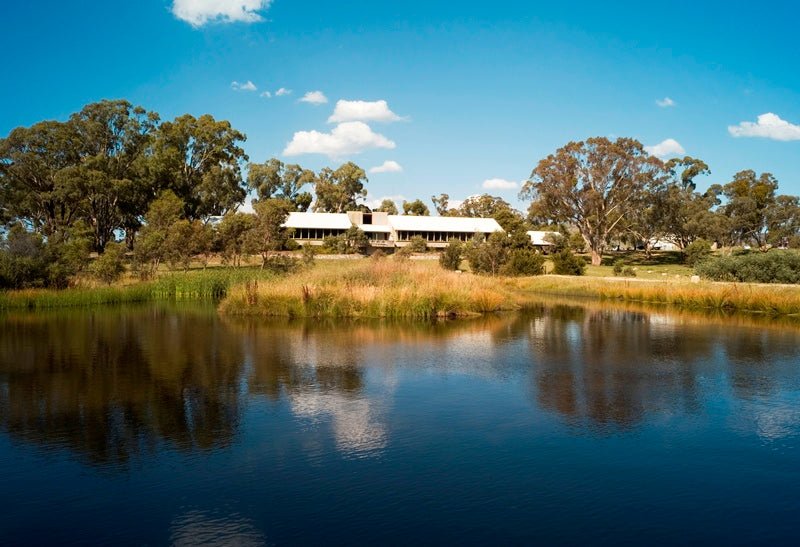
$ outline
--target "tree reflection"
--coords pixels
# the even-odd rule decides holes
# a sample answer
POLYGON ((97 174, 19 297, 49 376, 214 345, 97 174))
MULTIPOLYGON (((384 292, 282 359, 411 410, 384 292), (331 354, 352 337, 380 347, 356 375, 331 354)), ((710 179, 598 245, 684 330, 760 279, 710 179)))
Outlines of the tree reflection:
POLYGON ((544 408, 558 413, 573 423, 582 423, 598 427, 630 427, 641 421, 646 414, 699 413, 702 405, 699 383, 703 377, 721 374, 728 377, 736 394, 742 397, 767 394, 782 378, 773 368, 796 351, 796 335, 792 330, 730 327, 723 321, 705 322, 698 316, 687 316, 615 308, 611 306, 571 306, 555 305, 536 309, 522 319, 529 323, 529 345, 534 363, 532 375, 536 400, 544 408))
POLYGON ((230 443, 240 412, 237 383, 242 357, 241 347, 224 332, 225 327, 206 314, 152 308, 138 311, 103 309, 99 311, 12 316, 0 321, 0 375, 4 388, 0 394, 0 425, 12 435, 48 446, 67 446, 95 463, 123 463, 142 450, 152 448, 160 441, 166 441, 181 449, 205 449, 230 443))

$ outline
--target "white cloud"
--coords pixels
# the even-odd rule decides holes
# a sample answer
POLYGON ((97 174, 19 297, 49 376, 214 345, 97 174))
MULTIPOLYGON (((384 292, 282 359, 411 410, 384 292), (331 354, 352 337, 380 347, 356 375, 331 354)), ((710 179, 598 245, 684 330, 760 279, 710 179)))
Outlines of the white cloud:
POLYGON ((194 27, 198 28, 210 22, 221 22, 225 23, 238 22, 251 23, 261 21, 262 17, 259 12, 267 9, 271 3, 271 0, 174 0, 172 6, 172 12, 175 17, 188 23, 194 27))
POLYGON ((663 97, 665 98, 656 100, 656 104, 660 107, 663 108, 674 107, 676 104, 674 100, 669 97, 663 97))
POLYGON ((659 158, 664 158, 673 155, 681 155, 685 154, 684 148, 674 139, 669 138, 656 145, 643 147, 648 153, 659 158))
POLYGON ((292 139, 282 153, 287 156, 293 156, 305 154, 324 154, 333 159, 337 159, 347 155, 360 153, 366 150, 375 148, 394 149, 396 144, 384 136, 375 132, 365 123, 357 121, 341 123, 334 128, 330 133, 325 133, 314 130, 295 132, 292 139))
POLYGON ((395 204, 400 203, 408 200, 404 195, 390 195, 376 198, 372 198, 372 196, 368 196, 365 204, 372 209, 378 208, 385 199, 388 199, 394 202, 395 204))
POLYGON ((729 126, 728 130, 731 135, 735 137, 761 137, 781 141, 787 141, 800 140, 800 125, 796 125, 782 119, 777 115, 773 113, 766 113, 758 116, 757 122, 742 122, 736 126, 729 126))
POLYGON ((231 88, 236 91, 256 91, 257 89, 256 85, 252 81, 248 80, 247 82, 243 83, 236 81, 231 82, 231 88))
POLYGON ((339 100, 336 104, 334 112, 328 119, 328 123, 336 123, 354 121, 371 121, 390 122, 402 120, 403 118, 392 112, 388 106, 387 101, 383 100, 373 101, 363 101, 357 100, 353 101, 343 100, 339 100))
POLYGON ((309 103, 315 105, 319 105, 323 104, 328 103, 328 99, 323 92, 319 91, 310 91, 305 94, 299 101, 309 103))
POLYGON ((281 96, 290 95, 292 92, 292 90, 282 87, 275 92, 275 96, 281 96))
POLYGON ((513 189, 518 187, 520 185, 516 182, 507 180, 500 178, 491 178, 483 181, 482 186, 485 189, 513 189))
POLYGON ((260 94, 260 97, 268 98, 268 99, 272 97, 272 96, 271 92, 267 91, 265 91, 260 94))
POLYGON ((383 173, 402 172, 403 170, 401 165, 395 161, 391 160, 386 160, 382 165, 373 167, 369 171, 369 173, 383 173))

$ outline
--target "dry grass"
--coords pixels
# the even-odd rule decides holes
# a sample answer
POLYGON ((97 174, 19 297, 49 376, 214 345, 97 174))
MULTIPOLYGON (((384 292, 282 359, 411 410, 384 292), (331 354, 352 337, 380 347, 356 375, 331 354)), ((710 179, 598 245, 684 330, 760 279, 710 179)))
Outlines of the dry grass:
POLYGON ((696 284, 685 281, 669 281, 665 282, 595 278, 575 278, 547 276, 538 278, 525 278, 514 283, 520 291, 575 296, 583 296, 614 300, 669 305, 684 309, 719 310, 769 314, 774 316, 800 314, 800 287, 749 284, 700 282, 696 284))
POLYGON ((293 317, 424 318, 466 316, 520 308, 515 292, 496 279, 446 271, 435 264, 412 261, 400 262, 390 259, 319 263, 312 269, 266 284, 249 283, 232 288, 220 307, 222 313, 293 317))

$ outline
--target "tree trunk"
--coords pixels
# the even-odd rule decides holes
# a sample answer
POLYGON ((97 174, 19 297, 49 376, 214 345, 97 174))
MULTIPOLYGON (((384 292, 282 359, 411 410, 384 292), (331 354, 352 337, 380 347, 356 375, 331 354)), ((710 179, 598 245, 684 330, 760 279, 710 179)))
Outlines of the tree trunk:
POLYGON ((592 248, 591 251, 591 263, 593 266, 597 266, 601 265, 602 259, 602 250, 600 250, 592 248))

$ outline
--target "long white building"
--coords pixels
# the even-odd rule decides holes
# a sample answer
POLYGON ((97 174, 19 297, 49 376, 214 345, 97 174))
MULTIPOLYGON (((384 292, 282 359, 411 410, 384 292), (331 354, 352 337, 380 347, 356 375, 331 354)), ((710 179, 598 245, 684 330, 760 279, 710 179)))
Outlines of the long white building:
POLYGON ((392 215, 380 212, 367 213, 356 211, 344 213, 291 212, 284 226, 293 229, 292 238, 301 244, 321 245, 324 238, 343 234, 354 225, 366 233, 373 247, 390 248, 407 246, 413 236, 421 236, 430 248, 446 248, 448 240, 455 239, 466 241, 471 239, 477 234, 488 235, 494 232, 503 231, 497 221, 491 218, 447 217, 392 215))

